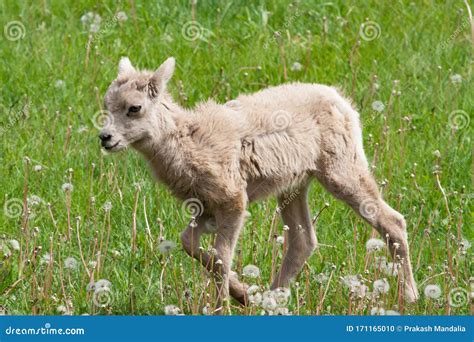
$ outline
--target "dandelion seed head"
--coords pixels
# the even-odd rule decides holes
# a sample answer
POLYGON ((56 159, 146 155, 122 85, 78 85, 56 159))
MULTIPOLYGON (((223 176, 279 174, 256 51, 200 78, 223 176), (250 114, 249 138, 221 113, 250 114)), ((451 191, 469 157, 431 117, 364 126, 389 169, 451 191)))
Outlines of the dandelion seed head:
POLYGON ((315 281, 318 283, 322 284, 327 282, 329 278, 328 277, 325 273, 320 273, 315 276, 315 281))
POLYGON ((260 275, 260 271, 258 267, 254 265, 248 265, 243 268, 243 276, 245 276, 251 278, 258 278, 260 275))
POLYGON ((291 296, 291 291, 287 288, 280 287, 273 290, 273 296, 275 299, 279 307, 280 306, 286 306, 291 296))
POLYGON ((373 315, 378 315, 380 316, 385 315, 385 309, 381 307, 375 307, 371 309, 370 314, 373 315))
POLYGON ((367 251, 372 252, 374 252, 382 250, 385 246, 385 242, 379 239, 374 238, 370 238, 366 243, 366 247, 367 251))
POLYGON ((65 82, 63 80, 59 79, 57 81, 56 79, 55 86, 57 88, 63 88, 65 86, 65 82))
POLYGON ((385 313, 385 315, 390 316, 400 316, 400 313, 398 311, 394 310, 386 310, 385 313))
POLYGON ((105 202, 103 208, 105 212, 109 212, 112 208, 112 203, 110 201, 106 201, 108 202, 105 202))
POLYGON ((262 294, 259 292, 257 292, 253 294, 248 296, 249 303, 255 306, 257 306, 261 304, 263 299, 262 294))
POLYGON ((73 257, 69 257, 65 259, 64 264, 64 268, 72 270, 76 270, 78 266, 78 261, 73 257))
POLYGON ((264 295, 263 297, 262 304, 261 304, 263 309, 267 311, 272 311, 276 309, 278 307, 276 299, 272 296, 266 296, 264 295))
POLYGON ((116 17, 119 22, 123 22, 128 20, 128 18, 127 14, 123 11, 119 11, 116 15, 116 17))
POLYGON ((11 239, 8 241, 10 245, 13 250, 20 250, 20 245, 18 241, 14 239, 11 239))
POLYGON ((385 105, 380 101, 374 101, 372 104, 372 109, 378 112, 382 112, 385 108, 385 105))
POLYGON ((49 253, 45 253, 41 258, 40 264, 41 263, 42 264, 50 264, 52 261, 51 255, 49 253))
POLYGON ((290 315, 289 309, 285 307, 279 307, 275 309, 273 313, 278 316, 286 316, 290 315))
POLYGON ((458 84, 462 83, 463 80, 461 75, 459 74, 454 74, 450 76, 450 79, 453 84, 458 84))
POLYGON ((60 305, 57 307, 57 311, 62 315, 72 315, 72 312, 64 305, 60 305))
POLYGON ((470 241, 463 237, 460 243, 460 248, 461 252, 467 253, 467 251, 471 248, 471 244, 470 241))
POLYGON ((342 283, 346 286, 350 288, 352 287, 361 285, 361 283, 357 275, 347 275, 342 278, 342 283))
POLYGON ((163 240, 158 246, 159 251, 163 254, 168 254, 176 247, 176 243, 172 242, 173 241, 163 240))
POLYGON ((382 271, 388 276, 394 276, 394 277, 398 275, 398 272, 400 265, 399 263, 387 262, 389 263, 385 263, 381 268, 382 271))
POLYGON ((442 292, 440 287, 437 285, 433 285, 427 285, 424 290, 424 293, 427 298, 433 299, 437 299, 440 297, 442 292))
POLYGON ((62 190, 65 192, 69 192, 73 191, 73 185, 70 183, 64 183, 62 186, 62 190))
POLYGON ((257 285, 251 285, 247 290, 247 294, 250 295, 252 295, 260 291, 260 287, 257 285))
POLYGON ((164 309, 165 315, 171 316, 175 315, 179 315, 181 311, 177 306, 173 305, 166 305, 164 309))
POLYGON ((32 207, 40 205, 42 203, 42 199, 38 196, 36 195, 32 195, 27 198, 27 202, 30 207, 32 207))
POLYGON ((99 14, 92 12, 87 12, 87 13, 83 15, 80 19, 84 27, 85 28, 91 32, 95 33, 99 31, 100 27, 100 22, 101 24, 102 19, 99 14))
POLYGON ((301 71, 303 68, 302 64, 298 62, 294 62, 291 67, 291 71, 296 72, 301 71))
POLYGON ((373 284, 374 289, 374 293, 378 293, 383 294, 388 293, 390 286, 387 280, 385 279, 377 279, 379 280, 375 280, 373 284))

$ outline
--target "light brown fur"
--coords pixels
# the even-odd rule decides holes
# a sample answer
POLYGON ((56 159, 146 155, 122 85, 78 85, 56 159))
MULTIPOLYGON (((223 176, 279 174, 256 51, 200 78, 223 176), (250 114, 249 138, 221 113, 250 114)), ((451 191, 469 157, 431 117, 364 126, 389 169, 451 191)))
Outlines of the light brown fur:
POLYGON ((316 246, 316 237, 311 223, 307 202, 307 193, 310 182, 315 178, 331 193, 354 209, 387 240, 392 254, 401 260, 408 301, 415 301, 418 295, 411 268, 404 217, 385 203, 370 172, 363 149, 359 115, 336 89, 324 85, 295 83, 268 88, 250 95, 241 95, 235 100, 223 105, 210 100, 199 104, 192 110, 186 110, 174 103, 166 90, 166 85, 174 70, 174 59, 170 58, 155 72, 135 70, 128 59, 122 59, 119 66, 119 76, 110 86, 105 97, 105 103, 110 112, 110 122, 101 132, 102 145, 112 151, 118 151, 130 145, 144 155, 157 179, 166 184, 174 195, 182 200, 197 199, 202 203, 203 209, 182 234, 182 244, 188 254, 199 260, 210 270, 219 275, 220 291, 219 304, 228 292, 242 303, 246 302, 246 287, 231 270, 232 256, 245 216, 247 203, 274 195, 278 197, 283 222, 290 227, 288 247, 281 270, 271 287, 288 286, 289 282, 299 271, 316 246), (216 222, 216 246, 218 263, 199 248, 199 241, 209 222, 216 222), (131 113, 131 106, 142 106, 137 113, 131 113))

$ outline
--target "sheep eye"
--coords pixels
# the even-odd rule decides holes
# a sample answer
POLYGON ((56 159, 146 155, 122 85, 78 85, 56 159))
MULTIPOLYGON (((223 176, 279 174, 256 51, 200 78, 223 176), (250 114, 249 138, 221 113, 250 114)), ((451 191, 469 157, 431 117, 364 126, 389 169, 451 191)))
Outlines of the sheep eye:
POLYGON ((141 110, 141 106, 133 106, 129 107, 129 112, 132 113, 136 113, 140 111, 141 110))

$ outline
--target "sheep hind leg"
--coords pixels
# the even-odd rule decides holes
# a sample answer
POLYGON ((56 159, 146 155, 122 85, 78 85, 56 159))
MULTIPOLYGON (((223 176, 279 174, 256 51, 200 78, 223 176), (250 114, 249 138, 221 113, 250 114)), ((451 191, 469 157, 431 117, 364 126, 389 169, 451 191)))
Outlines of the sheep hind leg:
POLYGON ((312 225, 307 202, 307 196, 308 186, 295 191, 298 195, 289 201, 287 196, 280 196, 278 200, 282 218, 284 223, 289 227, 287 244, 288 248, 285 254, 280 271, 273 281, 271 288, 274 289, 280 287, 287 287, 291 279, 297 275, 308 258, 312 253, 316 246, 316 236, 312 225))
POLYGON ((381 238, 388 242, 389 249, 394 261, 401 264, 402 273, 401 275, 405 285, 405 297, 410 302, 415 302, 418 298, 418 290, 413 275, 409 252, 407 237, 406 224, 403 216, 398 212, 392 208, 383 200, 376 183, 373 177, 367 168, 365 163, 349 162, 342 166, 340 160, 337 165, 326 163, 327 168, 317 174, 317 178, 323 186, 337 198, 341 200, 347 204, 381 234, 381 238))

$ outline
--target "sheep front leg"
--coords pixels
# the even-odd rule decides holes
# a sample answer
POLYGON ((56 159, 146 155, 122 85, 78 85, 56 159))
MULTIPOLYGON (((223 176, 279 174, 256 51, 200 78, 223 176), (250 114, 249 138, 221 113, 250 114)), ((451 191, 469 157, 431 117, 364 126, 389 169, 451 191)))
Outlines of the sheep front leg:
MULTIPOLYGON (((202 235, 207 232, 206 226, 206 222, 213 218, 210 216, 201 216, 191 221, 181 235, 181 239, 183 247, 187 254, 202 263, 202 264, 209 272, 214 272, 216 266, 215 263, 219 257, 213 257, 208 253, 200 248, 200 239, 202 235)), ((248 305, 247 285, 239 281, 236 273, 231 272, 229 276, 229 289, 230 295, 243 305, 248 305)))
POLYGON ((217 305, 216 314, 222 314, 223 310, 223 302, 226 297, 227 299, 230 289, 230 293, 235 290, 234 286, 235 286, 234 280, 230 281, 232 276, 231 267, 234 251, 244 220, 244 211, 224 211, 218 213, 216 216, 217 228, 215 244, 215 248, 217 252, 217 256, 215 272, 217 287, 217 305))

